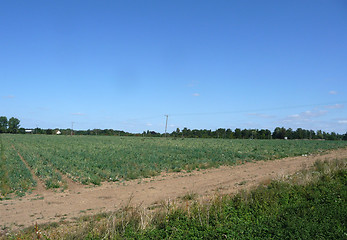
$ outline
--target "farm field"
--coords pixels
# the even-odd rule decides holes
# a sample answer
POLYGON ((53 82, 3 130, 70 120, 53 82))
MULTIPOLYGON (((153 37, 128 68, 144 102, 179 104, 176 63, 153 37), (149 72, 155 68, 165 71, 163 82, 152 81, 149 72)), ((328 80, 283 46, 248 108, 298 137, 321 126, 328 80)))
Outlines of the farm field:
POLYGON ((36 177, 42 181, 46 188, 68 188, 67 183, 62 179, 65 175, 74 181, 84 184, 100 185, 103 181, 115 182, 154 176, 164 172, 171 172, 190 171, 198 169, 203 169, 225 165, 235 165, 247 162, 313 154, 347 146, 347 141, 283 140, 241 140, 219 139, 191 139, 124 137, 90 136, 58 136, 36 135, 17 135, 1 134, 0 192, 4 195, 14 192, 20 195, 36 187, 37 183, 34 178, 36 177))
MULTIPOLYGON (((168 221, 164 219, 172 219, 170 213, 177 210, 186 211, 189 205, 188 221, 197 220, 196 224, 200 224, 200 216, 205 224, 210 212, 201 212, 201 216, 192 215, 195 210, 208 209, 214 205, 213 198, 220 196, 228 197, 238 193, 243 196, 244 191, 251 190, 258 186, 267 186, 273 179, 282 181, 291 180, 292 189, 279 189, 275 186, 269 188, 271 203, 275 200, 275 206, 264 201, 264 192, 260 190, 259 199, 253 202, 257 209, 268 209, 271 217, 280 216, 275 222, 282 221, 286 230, 287 215, 281 217, 281 211, 272 211, 273 207, 285 205, 292 209, 291 203, 298 210, 292 210, 294 221, 288 218, 288 223, 297 222, 297 227, 290 228, 297 235, 314 233, 313 229, 334 229, 322 232, 328 233, 339 234, 341 228, 336 227, 339 223, 336 219, 336 212, 344 219, 345 213, 341 212, 345 204, 340 200, 345 198, 340 194, 345 191, 345 182, 340 174, 343 186, 333 183, 327 188, 328 192, 323 194, 315 186, 311 192, 298 190, 296 184, 305 184, 321 177, 325 185, 329 180, 331 176, 322 176, 320 171, 330 175, 335 169, 346 168, 347 148, 342 148, 320 154, 292 157, 268 161, 256 161, 234 166, 226 166, 189 172, 184 171, 178 172, 164 173, 159 176, 122 182, 105 182, 100 186, 84 185, 75 183, 70 185, 67 190, 46 190, 38 186, 31 193, 19 198, 13 198, 0 201, 0 239, 35 239, 39 238, 35 233, 34 227, 37 223, 48 239, 106 239, 109 233, 114 235, 121 234, 125 239, 130 238, 138 239, 143 237, 131 237, 132 233, 136 232, 148 224, 148 234, 152 234, 153 226, 159 230, 166 226, 172 229, 180 229, 180 224, 175 225, 176 221, 168 221), (296 216, 303 213, 309 223, 298 222, 296 216), (124 231, 124 224, 130 227, 129 237, 124 231), (16 230, 24 230, 24 235, 18 235, 16 230), (325 163, 332 164, 333 169, 325 167, 325 163), (300 198, 293 196, 297 190, 300 198), (327 214, 335 220, 327 220, 327 214), (196 205, 201 201, 207 205, 196 205), (312 217, 312 208, 316 210, 312 217), (182 204, 182 209, 176 209, 182 204), (317 227, 316 222, 322 223, 317 227), (194 200, 187 205, 190 199, 194 200), (302 197, 308 199, 302 201, 302 197)), ((246 218, 239 218, 241 226, 251 229, 259 223, 267 228, 267 216, 260 215, 252 210, 243 212, 241 207, 240 214, 246 218), (250 214, 254 214, 256 220, 249 219, 250 214), (261 218, 266 222, 257 222, 261 218)), ((226 219, 220 219, 226 230, 231 228, 227 224, 229 218, 227 213, 226 219)), ((193 232, 184 227, 189 225, 183 221, 183 231, 168 233, 193 232)), ((201 228, 210 231, 211 226, 208 222, 201 228)), ((186 216, 176 215, 182 220, 186 216)), ((239 226, 236 222, 233 230, 239 226)), ((215 229, 219 229, 223 225, 218 225, 215 229)), ((252 198, 245 197, 248 202, 252 198)), ((230 210, 229 204, 225 209, 230 210)), ((240 234, 235 239, 244 235, 240 234)))

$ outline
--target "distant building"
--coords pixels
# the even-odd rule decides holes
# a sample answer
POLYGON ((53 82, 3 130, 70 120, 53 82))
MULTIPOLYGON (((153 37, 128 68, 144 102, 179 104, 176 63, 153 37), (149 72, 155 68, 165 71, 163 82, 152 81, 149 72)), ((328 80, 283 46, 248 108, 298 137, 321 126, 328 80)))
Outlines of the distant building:
POLYGON ((60 135, 62 133, 60 132, 62 131, 58 130, 56 132, 57 135, 60 135))
POLYGON ((31 129, 25 129, 25 133, 33 133, 33 130, 31 129))

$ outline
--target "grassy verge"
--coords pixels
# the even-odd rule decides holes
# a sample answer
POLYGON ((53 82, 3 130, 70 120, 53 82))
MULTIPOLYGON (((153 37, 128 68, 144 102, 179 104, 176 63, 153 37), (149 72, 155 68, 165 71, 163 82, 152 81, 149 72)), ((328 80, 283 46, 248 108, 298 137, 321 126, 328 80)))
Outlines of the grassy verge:
POLYGON ((30 228, 15 235, 8 234, 4 239, 93 239, 347 239, 347 233, 346 219, 347 215, 347 160, 338 160, 330 162, 317 162, 312 170, 305 170, 281 180, 272 182, 267 185, 262 185, 250 192, 242 192, 234 196, 229 195, 215 196, 207 201, 203 201, 192 193, 182 197, 173 202, 166 202, 150 208, 146 208, 129 204, 116 213, 95 215, 81 218, 76 223, 68 223, 54 224, 30 228))

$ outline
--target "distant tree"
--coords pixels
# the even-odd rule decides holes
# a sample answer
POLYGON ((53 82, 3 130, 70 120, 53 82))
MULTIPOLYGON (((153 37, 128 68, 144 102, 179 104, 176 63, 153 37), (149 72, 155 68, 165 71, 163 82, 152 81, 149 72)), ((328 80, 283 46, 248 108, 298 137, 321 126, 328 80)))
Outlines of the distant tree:
POLYGON ((280 128, 281 127, 276 127, 272 135, 273 138, 276 139, 284 139, 284 138, 286 135, 286 129, 284 127, 280 128))
POLYGON ((316 138, 319 139, 323 139, 324 137, 322 131, 323 130, 317 130, 316 134, 316 138))
POLYGON ((188 137, 188 129, 185 127, 182 131, 182 136, 184 137, 188 137))
POLYGON ((285 137, 287 137, 289 139, 293 139, 294 138, 294 134, 292 128, 288 128, 285 132, 285 137))
POLYGON ((180 136, 178 135, 182 132, 181 131, 178 127, 176 130, 175 136, 178 137, 180 136))
POLYGON ((224 128, 220 128, 216 130, 217 138, 225 138, 226 136, 226 130, 224 128))
POLYGON ((53 134, 53 130, 51 129, 47 129, 46 132, 46 134, 51 135, 53 134))
POLYGON ((248 129, 244 129, 241 131, 241 135, 243 139, 247 139, 251 138, 252 134, 252 131, 248 129))
POLYGON ((179 137, 180 131, 180 129, 178 128, 170 134, 170 136, 175 137, 179 137))
POLYGON ((265 131, 265 135, 267 139, 271 139, 272 137, 271 131, 267 129, 265 131))
POLYGON ((34 133, 37 134, 43 134, 44 132, 44 130, 40 128, 38 128, 38 127, 34 129, 34 133))
POLYGON ((7 117, 5 116, 1 116, 0 119, 0 133, 5 133, 7 132, 8 122, 7 117))
POLYGON ((229 128, 226 130, 226 138, 232 139, 234 137, 233 134, 232 130, 229 128))
POLYGON ((203 129, 205 130, 201 130, 203 131, 202 136, 202 137, 207 138, 211 138, 212 136, 212 131, 211 130, 203 129))
POLYGON ((155 137, 160 137, 161 135, 161 134, 154 131, 151 131, 149 132, 150 136, 155 137))
POLYGON ((258 130, 257 129, 253 129, 252 131, 251 129, 251 138, 254 139, 258 139, 258 130))
POLYGON ((201 136, 201 131, 197 129, 193 129, 191 132, 190 138, 191 137, 196 138, 200 138, 201 136))
POLYGON ((271 137, 271 131, 267 129, 262 129, 258 131, 257 136, 259 139, 270 139, 271 137))
POLYGON ((16 118, 12 117, 11 117, 8 122, 8 132, 11 133, 18 133, 19 131, 20 124, 20 120, 16 118))
POLYGON ((234 133, 235 138, 239 139, 243 136, 241 134, 241 129, 240 128, 236 128, 235 131, 235 135, 234 133))
POLYGON ((346 134, 343 135, 342 140, 347 140, 347 131, 346 134))
POLYGON ((329 140, 337 140, 337 134, 334 132, 330 132, 332 133, 328 134, 326 139, 329 140))
POLYGON ((302 128, 298 128, 295 132, 295 139, 304 139, 305 137, 304 130, 302 128))

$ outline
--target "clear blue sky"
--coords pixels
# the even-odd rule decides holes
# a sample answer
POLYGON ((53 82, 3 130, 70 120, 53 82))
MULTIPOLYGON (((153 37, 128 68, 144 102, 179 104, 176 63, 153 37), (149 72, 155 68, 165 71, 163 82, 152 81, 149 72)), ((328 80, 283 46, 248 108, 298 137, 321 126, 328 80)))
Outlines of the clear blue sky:
POLYGON ((347 1, 304 1, 176 1, 17 1, 0 1, 0 116, 17 117, 24 128, 70 128, 73 121, 75 129, 111 128, 140 133, 145 130, 164 131, 165 123, 164 114, 169 114, 169 131, 185 127, 193 129, 242 128, 267 128, 272 130, 276 127, 318 129, 343 133, 347 131, 347 1))

